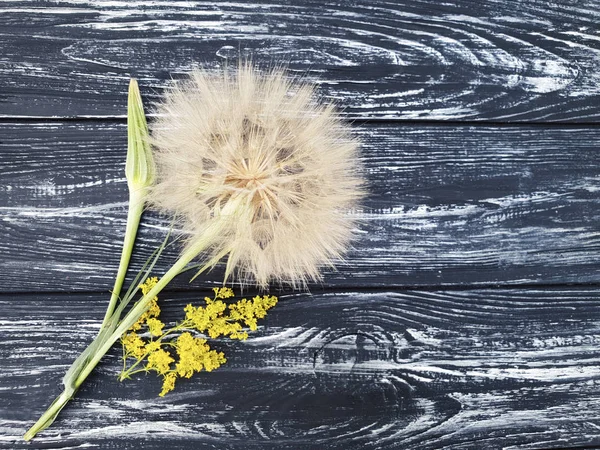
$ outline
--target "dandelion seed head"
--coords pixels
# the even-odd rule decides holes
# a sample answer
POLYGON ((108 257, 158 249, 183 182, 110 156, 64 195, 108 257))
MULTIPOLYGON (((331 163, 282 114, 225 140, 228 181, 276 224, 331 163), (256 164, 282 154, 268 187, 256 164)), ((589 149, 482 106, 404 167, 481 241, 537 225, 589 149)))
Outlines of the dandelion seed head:
POLYGON ((188 235, 188 247, 204 237, 212 223, 218 220, 222 230, 210 243, 206 259, 227 255, 227 273, 244 282, 254 281, 264 288, 270 281, 283 282, 299 287, 311 280, 320 280, 320 266, 329 265, 342 256, 352 237, 354 222, 344 213, 356 206, 363 194, 363 182, 359 172, 358 144, 332 105, 319 103, 313 86, 291 80, 279 68, 263 74, 249 64, 242 64, 235 70, 225 70, 216 74, 198 70, 166 93, 164 100, 157 108, 158 117, 153 126, 153 144, 159 180, 151 192, 151 201, 161 210, 176 214, 181 219, 183 229, 188 235))

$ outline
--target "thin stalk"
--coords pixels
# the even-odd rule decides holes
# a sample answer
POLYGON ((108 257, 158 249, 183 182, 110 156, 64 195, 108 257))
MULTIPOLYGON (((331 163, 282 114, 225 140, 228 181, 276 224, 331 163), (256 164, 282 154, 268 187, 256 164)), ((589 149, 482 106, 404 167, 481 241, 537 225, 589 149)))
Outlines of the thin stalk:
POLYGON ((27 431, 23 437, 24 441, 29 441, 40 431, 50 426, 63 408, 73 396, 75 392, 65 389, 53 402, 47 410, 34 425, 27 431))
POLYGON ((101 331, 106 328, 117 304, 129 264, 141 217, 144 209, 145 199, 145 192, 139 189, 130 191, 127 221, 125 234, 119 267, 110 299, 100 330, 101 331))
MULTIPOLYGON (((147 373, 148 373, 148 369, 142 368, 143 369, 139 369, 131 372, 130 371, 127 378, 132 375, 133 375, 144 372, 147 373)), ((120 381, 123 381, 121 378, 120 381)))
POLYGON ((122 320, 119 325, 111 335, 106 339, 79 374, 75 381, 75 385, 78 386, 83 382, 95 367, 103 356, 120 337, 136 323, 139 319, 147 310, 152 299, 158 295, 173 279, 177 275, 183 271, 189 262, 190 262, 204 249, 206 240, 203 240, 201 248, 193 247, 184 252, 171 268, 161 277, 153 288, 137 302, 122 320))
POLYGON ((109 326, 109 320, 112 316, 117 304, 121 290, 127 271, 145 202, 148 188, 153 184, 155 176, 155 168, 148 140, 148 128, 138 84, 135 79, 130 79, 128 97, 127 120, 128 150, 125 165, 125 171, 129 192, 129 200, 127 222, 123 246, 118 270, 111 296, 101 327, 100 332, 109 326))
POLYGON ((151 300, 155 297, 171 282, 174 277, 183 271, 188 263, 204 250, 213 237, 220 229, 218 222, 205 234, 205 239, 188 249, 163 276, 151 290, 138 301, 121 321, 111 334, 107 334, 112 330, 108 328, 104 330, 98 336, 90 345, 95 350, 88 355, 88 359, 84 362, 64 380, 65 388, 41 417, 25 434, 23 438, 27 441, 31 440, 37 433, 50 426, 64 406, 72 399, 78 389, 103 357, 117 340, 148 310, 151 300))
MULTIPOLYGON (((123 247, 118 270, 108 307, 99 332, 94 340, 75 361, 71 366, 63 379, 64 390, 37 422, 24 435, 24 440, 30 440, 40 431, 51 425, 61 410, 73 396, 83 381, 114 342, 114 331, 119 322, 120 314, 135 292, 130 288, 126 296, 117 310, 117 305, 128 267, 141 217, 144 207, 147 188, 153 184, 155 176, 155 168, 148 140, 148 129, 142 101, 137 82, 132 78, 129 88, 127 118, 128 144, 125 173, 129 190, 129 198, 128 215, 123 247), (109 341, 111 343, 107 348, 104 344, 109 341), (82 372, 86 375, 81 377, 82 372)), ((159 252, 164 248, 164 243, 159 252)))

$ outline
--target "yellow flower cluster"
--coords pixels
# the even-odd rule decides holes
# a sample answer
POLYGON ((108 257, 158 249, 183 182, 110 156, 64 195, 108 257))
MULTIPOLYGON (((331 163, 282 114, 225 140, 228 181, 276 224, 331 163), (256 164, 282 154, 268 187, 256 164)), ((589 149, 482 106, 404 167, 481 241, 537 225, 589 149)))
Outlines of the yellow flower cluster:
POLYGON ((252 330, 257 330, 257 320, 266 316, 266 311, 276 305, 278 299, 274 296, 255 296, 251 302, 246 299, 241 300, 236 303, 228 305, 221 300, 234 296, 233 291, 228 288, 214 288, 216 298, 205 297, 206 307, 195 307, 189 304, 185 307, 186 321, 190 322, 193 328, 202 333, 206 333, 212 338, 226 336, 232 339, 246 340, 248 336, 247 331, 242 331, 244 324, 252 330))
POLYGON ((149 353, 147 358, 147 362, 146 369, 150 370, 154 370, 160 374, 165 375, 170 372, 170 366, 175 360, 171 357, 170 353, 166 351, 161 348, 149 353))
MULTIPOLYGON (((252 330, 257 330, 257 320, 265 317, 268 310, 274 306, 278 300, 275 296, 255 296, 251 301, 244 299, 229 305, 222 301, 236 296, 231 288, 214 288, 214 298, 205 297, 206 307, 195 307, 188 303, 184 310, 186 315, 184 320, 172 328, 163 331, 165 325, 157 317, 161 313, 155 297, 150 308, 142 318, 122 338, 124 366, 120 376, 121 381, 136 373, 154 371, 163 377, 162 389, 159 395, 162 396, 174 389, 177 378, 190 378, 193 374, 204 370, 208 372, 216 369, 226 362, 224 354, 211 349, 205 338, 195 337, 192 333, 202 333, 213 338, 224 336, 234 339, 245 340, 248 336, 244 326, 252 330), (146 340, 137 333, 143 327, 147 328, 150 338, 146 340), (127 368, 127 361, 132 358, 136 361, 127 368), (177 359, 167 349, 175 349, 177 359)), ((146 280, 140 287, 144 296, 156 283, 158 278, 154 277, 146 280)))
MULTIPOLYGON (((155 318, 159 316, 161 311, 157 302, 159 298, 155 297, 151 300, 149 308, 131 328, 132 331, 139 331, 146 322, 151 318, 155 318)), ((139 287, 141 290, 143 295, 145 295, 156 285, 158 281, 158 277, 148 277, 139 287)))
POLYGON ((120 339, 129 356, 138 358, 142 358, 146 353, 146 345, 143 339, 139 335, 134 332, 125 335, 120 339))
POLYGON ((198 372, 205 370, 209 372, 217 368, 227 361, 223 354, 210 349, 205 339, 193 337, 189 332, 184 332, 177 338, 176 345, 177 352, 179 357, 179 361, 176 366, 175 370, 180 377, 190 378, 194 372, 198 372))

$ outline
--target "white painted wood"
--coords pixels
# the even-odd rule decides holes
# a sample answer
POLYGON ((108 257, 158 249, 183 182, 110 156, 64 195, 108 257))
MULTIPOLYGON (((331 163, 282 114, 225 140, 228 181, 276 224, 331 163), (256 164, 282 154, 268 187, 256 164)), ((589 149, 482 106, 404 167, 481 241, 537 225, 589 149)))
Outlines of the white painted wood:
MULTIPOLYGON (((33 444, 39 448, 77 448, 86 446, 108 448, 155 448, 168 446, 186 449, 221 447, 232 449, 263 448, 383 449, 402 448, 452 449, 457 448, 553 448, 598 443, 599 402, 597 345, 600 340, 600 303, 597 288, 500 289, 429 291, 364 291, 285 296, 246 343, 216 341, 213 346, 225 352, 229 362, 217 371, 182 381, 173 393, 159 399, 160 382, 153 374, 120 383, 115 379, 120 367, 118 348, 114 350, 49 430, 33 444)), ((0 309, 6 312, 0 330, 0 353, 4 357, 0 370, 0 446, 13 449, 28 448, 17 439, 57 392, 62 372, 98 329, 106 298, 97 294, 57 295, 0 296, 0 309)), ((160 300, 168 321, 182 318, 184 304, 200 300, 201 292, 182 294, 166 293, 160 300)))
POLYGON ((474 0, 457 2, 364 0, 349 2, 306 1, 283 4, 268 2, 223 2, 155 0, 151 2, 68 0, 59 4, 49 1, 36 2, 6 1, 0 5, 0 49, 0 117, 124 117, 128 77, 138 77, 144 94, 155 99, 171 78, 178 78, 195 66, 214 68, 228 59, 235 62, 240 55, 250 55, 259 64, 287 63, 292 73, 319 84, 323 95, 340 103, 351 117, 411 120, 459 120, 597 122, 599 114, 600 41, 595 33, 600 5, 599 0, 550 2, 533 0, 515 2, 474 0))
MULTIPOLYGON (((600 129, 564 127, 524 127, 401 126, 376 125, 355 128, 363 143, 363 157, 369 192, 362 210, 354 212, 361 220, 354 247, 335 272, 327 271, 323 286, 417 286, 597 282, 600 259, 597 225, 600 221, 600 149, 600 129)), ((5 291, 106 291, 112 287, 125 226, 127 191, 123 173, 125 154, 125 126, 120 124, 55 122, 34 124, 0 123, 0 167, 4 167, 0 187, 0 268, 5 275, 1 283, 5 291)), ((145 260, 166 235, 170 221, 149 212, 142 223, 134 269, 145 260)), ((216 281, 223 275, 220 269, 199 279, 196 286, 216 281)), ((179 251, 173 246, 159 267, 163 272, 179 251)), ((189 288, 186 278, 178 283, 179 288, 189 288)))

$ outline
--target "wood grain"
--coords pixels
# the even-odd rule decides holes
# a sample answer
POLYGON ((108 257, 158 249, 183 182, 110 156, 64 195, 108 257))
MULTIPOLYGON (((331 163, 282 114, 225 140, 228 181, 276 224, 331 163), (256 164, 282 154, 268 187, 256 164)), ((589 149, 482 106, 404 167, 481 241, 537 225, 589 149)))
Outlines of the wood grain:
MULTIPOLYGON (((340 292, 318 292, 282 297, 279 305, 270 312, 262 327, 246 342, 216 341, 213 346, 225 352, 230 361, 219 370, 180 382, 175 392, 159 399, 160 381, 153 376, 144 376, 122 383, 115 380, 120 366, 118 348, 111 353, 50 430, 33 443, 34 448, 158 448, 166 445, 177 448, 286 449, 477 449, 550 448, 600 444, 600 374, 597 349, 600 338, 600 292, 597 288, 537 289, 423 290, 340 292)), ((0 295, 2 322, 0 330, 0 381, 0 447, 13 449, 30 448, 17 439, 58 391, 61 377, 68 364, 96 333, 107 300, 96 294, 0 295)), ((198 301, 204 292, 166 293, 160 298, 166 321, 180 318, 185 304, 198 301)))
MULTIPOLYGON (((597 29, 600 0, 387 1, 383 0, 266 2, 40 0, 35 2, 6 0, 0 3, 0 380, 0 448, 207 449, 255 450, 520 449, 600 447, 600 288, 600 138, 600 39, 597 29), (370 194, 356 215, 361 219, 354 248, 311 294, 282 292, 281 301, 247 342, 215 341, 213 346, 230 359, 223 368, 180 383, 175 392, 159 399, 160 381, 151 375, 119 384, 120 349, 111 351, 51 429, 29 445, 19 438, 58 393, 64 371, 97 332, 116 270, 124 228, 127 191, 124 177, 126 92, 129 76, 138 77, 147 104, 157 100, 172 78, 179 79, 195 65, 212 70, 241 56, 250 56, 263 67, 284 61, 292 73, 318 84, 321 95, 341 105, 364 143, 362 157, 370 194)), ((188 302, 197 303, 224 274, 220 267, 190 285, 184 275, 160 296, 165 322, 175 322, 188 302)), ((136 271, 168 230, 169 220, 149 210, 144 218, 133 266, 136 271)), ((155 273, 162 272, 178 253, 176 244, 168 249, 155 273)))
POLYGON ((411 120, 461 120, 597 122, 600 112, 600 40, 596 32, 600 0, 547 2, 542 0, 440 2, 433 0, 326 2, 313 0, 280 4, 261 1, 245 3, 158 0, 151 2, 69 0, 58 2, 3 1, 0 12, 0 117, 40 117, 123 116, 125 112, 127 81, 130 76, 139 77, 144 94, 152 90, 154 100, 170 80, 198 65, 210 68, 247 54, 260 63, 287 62, 291 71, 319 83, 323 95, 340 103, 351 117, 411 120))
MULTIPOLYGON (((336 272, 328 272, 322 286, 431 286, 448 285, 597 282, 600 264, 598 225, 600 218, 600 149, 600 128, 480 127, 446 126, 393 126, 379 125, 356 128, 363 141, 363 161, 370 192, 362 210, 355 212, 361 220, 354 248, 336 272)), ((70 122, 49 124, 0 123, 0 165, 3 169, 0 184, 0 264, 3 291, 106 291, 112 287, 125 226, 127 191, 123 173, 126 127, 120 123, 70 122)), ((165 236, 170 221, 149 212, 143 222, 134 268, 138 268, 165 236)), ((167 252, 157 272, 165 270, 178 253, 177 245, 167 252)), ((221 279, 221 269, 200 279, 200 285, 221 279)), ((185 279, 176 286, 189 288, 185 279)))

